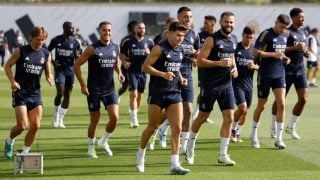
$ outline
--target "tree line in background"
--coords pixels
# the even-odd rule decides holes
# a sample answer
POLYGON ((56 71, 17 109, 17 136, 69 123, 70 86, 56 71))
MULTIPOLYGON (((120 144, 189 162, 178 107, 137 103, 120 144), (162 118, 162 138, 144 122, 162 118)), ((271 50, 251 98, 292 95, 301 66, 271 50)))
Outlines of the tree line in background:
POLYGON ((216 3, 225 4, 223 3, 230 4, 243 4, 241 3, 248 4, 267 4, 280 3, 278 4, 287 3, 320 3, 320 0, 0 0, 0 3, 52 3, 73 3, 77 2, 86 3, 216 3))

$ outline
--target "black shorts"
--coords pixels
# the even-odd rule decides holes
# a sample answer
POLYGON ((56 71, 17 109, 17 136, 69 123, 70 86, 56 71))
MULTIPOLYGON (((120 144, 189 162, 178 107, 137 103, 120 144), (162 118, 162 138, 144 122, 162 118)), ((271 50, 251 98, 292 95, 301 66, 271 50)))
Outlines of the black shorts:
POLYGON ((100 100, 104 105, 106 110, 107 105, 118 104, 118 97, 115 92, 112 92, 111 94, 104 96, 92 94, 89 94, 89 96, 87 96, 87 100, 89 111, 92 112, 98 111, 100 108, 100 100))
POLYGON ((21 106, 25 106, 27 107, 27 111, 29 111, 36 107, 40 105, 42 105, 42 101, 41 96, 40 94, 33 94, 33 95, 22 93, 20 91, 16 91, 12 93, 12 106, 14 107, 21 106))
POLYGON ((268 98, 269 92, 270 92, 270 88, 274 89, 281 88, 286 88, 286 83, 285 76, 277 78, 259 77, 258 78, 258 97, 261 98, 268 98))
POLYGON ((237 87, 233 87, 234 89, 234 91, 235 101, 237 105, 241 104, 245 102, 246 102, 247 106, 248 109, 251 105, 252 101, 252 97, 253 91, 251 90, 245 90, 241 88, 237 87))
POLYGON ((141 72, 142 73, 135 73, 127 72, 127 75, 129 83, 129 91, 138 90, 138 92, 143 93, 145 89, 146 85, 146 74, 141 72))
POLYGON ((307 61, 307 68, 310 69, 314 67, 318 67, 318 61, 307 61))
POLYGON ((192 79, 188 79, 188 84, 185 86, 181 86, 181 95, 183 102, 185 102, 192 103, 194 98, 193 80, 192 79))
POLYGON ((153 104, 158 105, 161 109, 165 109, 171 105, 171 104, 175 104, 181 102, 182 102, 181 94, 179 93, 174 93, 170 94, 165 94, 153 95, 148 97, 148 104, 153 104))
POLYGON ((288 93, 293 83, 294 85, 296 90, 297 89, 304 89, 308 88, 307 78, 305 72, 304 74, 298 75, 286 75, 286 93, 288 93))
POLYGON ((201 83, 204 77, 204 71, 206 71, 202 68, 199 68, 198 66, 198 87, 201 87, 201 83))
POLYGON ((56 71, 55 74, 55 84, 63 84, 65 88, 73 89, 71 88, 73 88, 74 80, 74 74, 65 73, 64 71, 56 71))
POLYGON ((213 110, 213 106, 216 100, 217 100, 221 111, 228 109, 234 109, 235 100, 234 95, 233 88, 231 87, 225 88, 227 89, 217 91, 213 91, 209 89, 208 90, 201 88, 200 95, 199 110, 203 112, 210 112, 213 110))

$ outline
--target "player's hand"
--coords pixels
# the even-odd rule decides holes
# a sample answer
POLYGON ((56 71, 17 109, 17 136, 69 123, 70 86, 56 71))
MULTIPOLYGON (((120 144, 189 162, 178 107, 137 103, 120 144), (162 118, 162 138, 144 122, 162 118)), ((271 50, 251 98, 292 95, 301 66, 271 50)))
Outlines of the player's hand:
POLYGON ((131 63, 129 61, 125 61, 125 63, 123 63, 124 68, 127 69, 131 66, 131 63))
POLYGON ((58 67, 61 66, 61 62, 60 64, 59 60, 56 60, 52 61, 52 62, 54 66, 54 67, 58 67))
POLYGON ((300 42, 298 43, 294 46, 294 49, 297 51, 304 51, 305 47, 305 43, 301 42, 300 42))
POLYGON ((15 91, 20 90, 21 86, 20 88, 20 84, 15 81, 11 82, 11 87, 12 91, 15 91))
POLYGON ((283 56, 282 59, 284 61, 285 65, 288 65, 291 61, 291 59, 289 57, 285 56, 283 56))
POLYGON ((52 76, 50 76, 46 79, 50 86, 53 86, 55 84, 53 79, 52 76))
POLYGON ((310 54, 310 51, 306 50, 304 53, 304 57, 309 58, 310 54))
POLYGON ((192 61, 192 63, 193 67, 197 67, 197 59, 194 58, 192 61))
POLYGON ((174 79, 175 75, 173 72, 165 72, 163 76, 164 79, 171 81, 174 79))
POLYGON ((231 58, 223 58, 218 62, 220 62, 220 66, 223 67, 231 67, 233 63, 233 59, 231 58))
POLYGON ((188 81, 185 77, 184 79, 181 75, 180 80, 182 86, 187 86, 188 85, 188 81))
POLYGON ((123 74, 119 74, 118 79, 120 83, 123 83, 125 80, 125 76, 123 74))
POLYGON ((254 69, 255 65, 253 61, 251 60, 249 61, 247 61, 247 65, 248 69, 254 69))
POLYGON ((230 72, 230 76, 234 78, 238 77, 238 72, 236 67, 232 68, 230 72))
POLYGON ((88 96, 89 94, 89 93, 88 89, 86 85, 82 85, 84 86, 81 86, 81 91, 84 95, 88 96))
POLYGON ((274 58, 282 60, 282 57, 285 56, 282 52, 274 52, 274 55, 273 53, 274 58))

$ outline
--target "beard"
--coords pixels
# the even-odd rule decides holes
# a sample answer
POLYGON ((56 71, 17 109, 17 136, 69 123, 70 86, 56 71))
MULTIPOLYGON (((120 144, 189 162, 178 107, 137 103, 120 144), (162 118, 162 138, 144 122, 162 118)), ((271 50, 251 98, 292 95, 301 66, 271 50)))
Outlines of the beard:
POLYGON ((144 34, 143 32, 139 32, 138 31, 137 36, 140 38, 144 37, 145 32, 144 34))
POLYGON ((223 27, 221 27, 221 29, 224 33, 228 35, 233 31, 233 27, 227 27, 229 28, 223 27))

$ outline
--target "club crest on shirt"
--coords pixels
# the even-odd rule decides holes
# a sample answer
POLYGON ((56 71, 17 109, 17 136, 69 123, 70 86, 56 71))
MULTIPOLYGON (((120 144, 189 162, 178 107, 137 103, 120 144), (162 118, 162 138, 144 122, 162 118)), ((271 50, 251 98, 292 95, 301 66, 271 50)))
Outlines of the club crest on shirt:
POLYGON ((193 45, 194 41, 193 37, 190 37, 190 40, 193 45))
POLYGON ((28 61, 30 60, 29 57, 26 57, 25 60, 28 61))
POLYGON ((169 54, 166 56, 169 60, 171 57, 171 55, 169 54))
POLYGON ((41 57, 40 62, 42 64, 44 64, 45 58, 43 57, 41 57))
POLYGON ((114 53, 112 53, 115 58, 117 56, 115 51, 112 52, 114 53))
POLYGON ((73 49, 73 43, 70 43, 69 47, 72 49, 73 49))
POLYGON ((61 46, 61 43, 58 43, 57 46, 61 46))
POLYGON ((99 55, 101 57, 104 55, 100 52, 99 55))
POLYGON ((184 59, 183 58, 183 55, 180 51, 180 60, 184 59))

